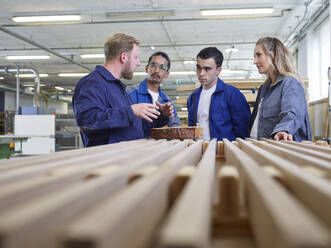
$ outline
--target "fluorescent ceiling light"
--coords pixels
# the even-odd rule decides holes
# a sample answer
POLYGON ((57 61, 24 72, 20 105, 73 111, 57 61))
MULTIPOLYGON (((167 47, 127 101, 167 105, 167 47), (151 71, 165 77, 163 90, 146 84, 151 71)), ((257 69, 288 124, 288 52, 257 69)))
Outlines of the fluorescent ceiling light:
MULTIPOLYGON (((36 76, 33 74, 19 74, 19 77, 22 78, 33 78, 36 76)), ((48 74, 39 74, 40 79, 41 78, 48 77, 48 74)), ((15 77, 17 77, 17 74, 15 74, 15 77)))
POLYGON ((189 110, 185 107, 182 107, 181 109, 182 111, 186 111, 189 110))
MULTIPOLYGON (((36 85, 34 83, 30 83, 26 84, 26 83, 21 86, 26 87, 31 87, 32 85, 32 87, 36 85)), ((42 87, 46 85, 41 83, 40 86, 42 87)))
POLYGON ((225 49, 225 52, 230 53, 231 52, 235 53, 239 51, 239 49, 237 48, 233 48, 235 47, 231 48, 225 49))
POLYGON ((63 87, 55 86, 55 89, 61 90, 65 90, 64 89, 63 87))
POLYGON ((223 69, 221 72, 221 74, 243 74, 248 72, 244 70, 235 70, 223 69))
MULTIPOLYGON (((170 76, 173 75, 194 75, 197 73, 194 71, 170 71, 170 76)), ((134 72, 134 75, 137 76, 145 76, 148 74, 145 72, 134 72)))
POLYGON ((106 56, 103 54, 83 54, 79 56, 82 58, 103 58, 106 56))
POLYGON ((144 76, 148 74, 145 72, 134 72, 134 76, 144 76))
POLYGON ((3 80, 4 78, 5 77, 0 77, 0 80, 3 80))
POLYGON ((58 76, 63 77, 82 77, 87 75, 89 73, 59 73, 58 76))
POLYGON ((155 50, 155 47, 154 46, 150 46, 151 51, 152 50, 155 50))
POLYGON ((174 71, 169 73, 171 74, 169 75, 193 75, 194 74, 195 76, 196 72, 194 71, 174 71))
POLYGON ((225 9, 205 10, 201 10, 200 12, 202 16, 240 16, 244 15, 248 16, 265 15, 271 14, 275 11, 274 10, 273 8, 240 8, 236 9, 225 9))
POLYGON ((182 63, 187 64, 195 64, 197 62, 195 61, 191 60, 193 61, 185 61, 182 63))
POLYGON ((125 18, 144 17, 150 17, 169 16, 173 16, 175 15, 175 11, 173 10, 148 10, 146 11, 134 11, 116 12, 110 12, 106 14, 106 17, 109 18, 125 18))
POLYGON ((15 22, 49 22, 68 21, 77 21, 81 20, 82 17, 79 15, 49 15, 45 16, 17 16, 10 18, 15 22))
POLYGON ((20 55, 16 56, 17 55, 13 56, 6 56, 5 58, 9 60, 35 60, 50 59, 50 56, 48 55, 20 55))

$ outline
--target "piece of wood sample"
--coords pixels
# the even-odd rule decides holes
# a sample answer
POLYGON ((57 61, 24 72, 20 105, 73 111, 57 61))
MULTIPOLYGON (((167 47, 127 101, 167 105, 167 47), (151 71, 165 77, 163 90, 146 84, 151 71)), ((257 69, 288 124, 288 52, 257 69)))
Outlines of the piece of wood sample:
POLYGON ((203 128, 199 126, 189 126, 185 127, 172 127, 156 128, 152 128, 151 131, 151 137, 155 139, 189 139, 202 138, 203 136, 203 128))

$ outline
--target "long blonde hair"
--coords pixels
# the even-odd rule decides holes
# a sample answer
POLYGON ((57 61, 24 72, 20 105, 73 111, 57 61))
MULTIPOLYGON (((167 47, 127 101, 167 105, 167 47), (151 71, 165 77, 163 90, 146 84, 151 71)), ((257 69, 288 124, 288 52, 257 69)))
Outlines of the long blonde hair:
POLYGON ((299 76, 296 71, 289 51, 288 50, 285 46, 279 39, 271 37, 262 37, 264 38, 260 38, 256 43, 256 46, 259 45, 261 46, 265 54, 269 55, 271 59, 275 72, 276 76, 280 75, 287 76, 295 77, 298 81, 301 81, 299 76))

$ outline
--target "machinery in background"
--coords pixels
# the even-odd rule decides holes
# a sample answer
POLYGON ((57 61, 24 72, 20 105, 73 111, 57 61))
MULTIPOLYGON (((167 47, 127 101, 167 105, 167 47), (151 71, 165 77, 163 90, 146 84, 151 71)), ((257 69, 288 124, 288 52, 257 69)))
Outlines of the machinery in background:
POLYGON ((80 132, 78 127, 76 125, 75 118, 73 114, 56 114, 55 126, 56 128, 55 136, 56 140, 56 151, 75 149, 83 148, 83 144, 80 136, 80 132))

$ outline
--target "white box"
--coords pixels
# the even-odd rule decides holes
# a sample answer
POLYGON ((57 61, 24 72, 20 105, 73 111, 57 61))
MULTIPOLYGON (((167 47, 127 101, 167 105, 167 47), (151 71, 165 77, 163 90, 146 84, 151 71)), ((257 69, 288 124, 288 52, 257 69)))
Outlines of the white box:
POLYGON ((15 150, 21 150, 23 154, 27 155, 44 154, 48 154, 55 151, 55 115, 15 115, 14 134, 17 135, 28 136, 29 138, 27 141, 22 143, 22 149, 19 142, 15 143, 15 150))

